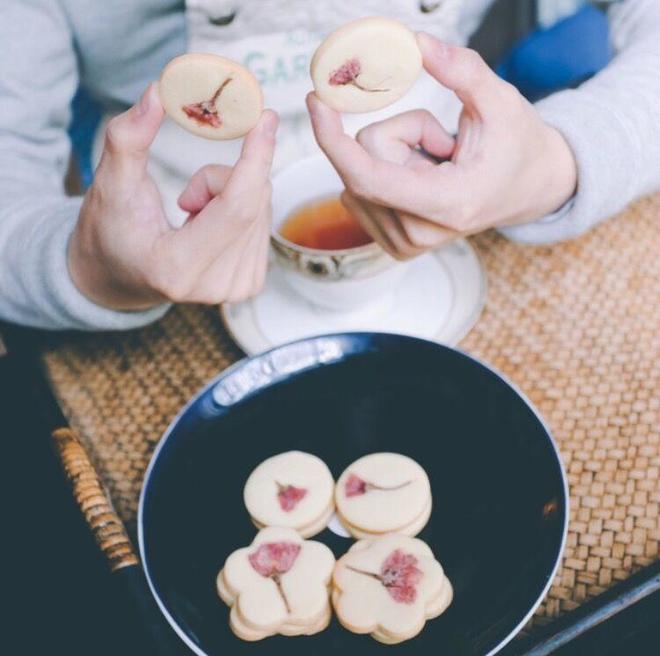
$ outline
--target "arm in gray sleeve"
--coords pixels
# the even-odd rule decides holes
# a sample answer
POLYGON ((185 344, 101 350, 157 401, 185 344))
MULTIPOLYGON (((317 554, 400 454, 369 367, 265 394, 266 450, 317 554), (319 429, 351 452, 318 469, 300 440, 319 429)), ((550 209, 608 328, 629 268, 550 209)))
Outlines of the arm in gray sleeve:
POLYGON ((575 237, 621 210, 634 199, 660 189, 660 0, 626 0, 611 8, 609 15, 616 56, 604 70, 578 88, 557 93, 539 102, 536 106, 542 118, 562 133, 575 155, 578 169, 578 186, 576 196, 555 214, 528 224, 504 228, 500 231, 514 240, 533 243, 546 243, 575 237))
POLYGON ((0 60, 0 319, 43 328, 124 329, 145 324, 161 316, 168 307, 162 306, 143 312, 117 312, 96 305, 79 292, 70 278, 67 263, 67 246, 80 210, 81 199, 65 197, 63 181, 68 162, 70 146, 66 129, 70 120, 70 104, 78 83, 77 66, 72 34, 59 2, 52 0, 4 0, 0 5, 0 43, 3 51, 0 60))

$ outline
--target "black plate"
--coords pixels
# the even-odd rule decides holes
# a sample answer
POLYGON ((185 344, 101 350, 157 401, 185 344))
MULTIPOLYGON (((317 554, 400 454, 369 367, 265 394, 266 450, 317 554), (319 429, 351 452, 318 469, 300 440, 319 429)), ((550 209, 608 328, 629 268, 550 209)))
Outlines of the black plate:
MULTIPOLYGON (((182 412, 162 439, 148 471, 140 507, 140 550, 153 593, 178 634, 200 655, 282 654, 287 656, 333 654, 402 654, 485 655, 498 649, 520 628, 544 595, 556 568, 565 537, 567 499, 564 473, 553 440, 532 407, 498 374, 463 353, 429 342, 400 336, 377 334, 348 334, 304 340, 239 363, 210 383, 182 412), (429 622, 418 637, 399 646, 383 646, 367 636, 351 635, 334 620, 329 629, 312 637, 273 637, 253 644, 236 639, 228 627, 228 610, 215 593, 215 576, 231 551, 250 544, 256 533, 242 502, 243 485, 253 468, 270 455, 293 449, 308 451, 324 459, 336 478, 353 460, 371 452, 392 451, 407 454, 423 465, 431 480, 434 503, 433 515, 420 537, 429 543, 454 586, 455 600, 444 616, 429 622)), ((339 557, 353 542, 326 530, 313 539, 325 542, 339 557)))

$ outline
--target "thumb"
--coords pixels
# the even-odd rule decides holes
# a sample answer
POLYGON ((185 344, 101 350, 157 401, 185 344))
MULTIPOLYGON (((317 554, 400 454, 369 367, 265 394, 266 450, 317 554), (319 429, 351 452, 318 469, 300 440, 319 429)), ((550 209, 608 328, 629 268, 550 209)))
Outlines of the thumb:
POLYGON ((163 119, 164 110, 159 97, 156 83, 151 82, 139 101, 128 110, 110 120, 106 129, 104 150, 101 164, 112 169, 116 175, 133 176, 140 173, 145 169, 150 147, 155 138, 163 119))
POLYGON ((423 57, 424 67, 428 73, 444 86, 455 92, 464 105, 482 115, 487 115, 491 110, 499 87, 505 83, 494 73, 478 53, 472 49, 446 44, 426 33, 420 32, 417 36, 418 44, 423 57))

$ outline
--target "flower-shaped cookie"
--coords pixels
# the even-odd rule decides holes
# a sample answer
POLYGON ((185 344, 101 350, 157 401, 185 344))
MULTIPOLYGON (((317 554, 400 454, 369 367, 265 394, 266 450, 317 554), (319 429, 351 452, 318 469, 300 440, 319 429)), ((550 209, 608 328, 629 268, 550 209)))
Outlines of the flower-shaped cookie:
POLYGON ((258 532, 251 546, 234 551, 227 559, 217 578, 217 587, 220 597, 231 607, 230 626, 237 636, 246 640, 258 640, 277 633, 288 635, 312 634, 323 630, 329 623, 331 614, 328 591, 335 560, 329 548, 319 542, 304 540, 293 528, 269 527, 258 532))
POLYGON ((393 644, 412 638, 422 630, 427 620, 439 616, 450 605, 453 595, 452 587, 440 564, 435 558, 431 550, 423 541, 398 534, 389 534, 378 538, 359 541, 337 562, 333 578, 334 583, 333 602, 339 620, 344 627, 355 633, 370 633, 377 641, 393 644))

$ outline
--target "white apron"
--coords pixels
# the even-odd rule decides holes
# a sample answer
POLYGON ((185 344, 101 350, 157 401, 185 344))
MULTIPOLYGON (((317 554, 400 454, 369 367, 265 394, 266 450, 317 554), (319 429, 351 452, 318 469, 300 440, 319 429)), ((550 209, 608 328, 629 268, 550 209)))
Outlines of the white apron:
MULTIPOLYGON (((490 0, 292 0, 187 0, 187 52, 207 52, 219 54, 244 64, 258 79, 263 89, 266 107, 276 110, 280 116, 274 172, 296 160, 317 151, 305 105, 305 96, 312 88, 308 70, 312 54, 324 36, 349 20, 368 15, 384 15, 399 19, 414 30, 424 30, 448 42, 463 44, 490 0), (472 5, 469 17, 461 19, 461 5, 472 5)), ((239 156, 242 140, 224 142, 205 140, 188 133, 168 119, 164 124, 151 150, 150 171, 161 191, 167 215, 174 226, 182 224, 184 215, 175 201, 191 175, 202 166, 210 163, 233 164, 239 156)), ((450 132, 456 129, 460 105, 457 98, 424 73, 412 90, 401 100, 384 110, 367 114, 344 116, 345 128, 351 135, 366 124, 409 109, 423 107, 435 114, 450 132)))

